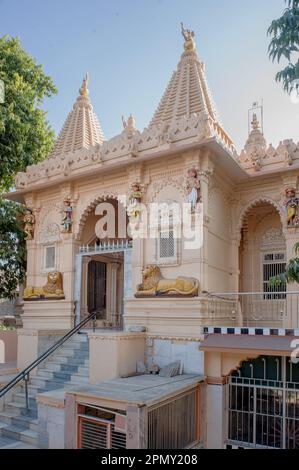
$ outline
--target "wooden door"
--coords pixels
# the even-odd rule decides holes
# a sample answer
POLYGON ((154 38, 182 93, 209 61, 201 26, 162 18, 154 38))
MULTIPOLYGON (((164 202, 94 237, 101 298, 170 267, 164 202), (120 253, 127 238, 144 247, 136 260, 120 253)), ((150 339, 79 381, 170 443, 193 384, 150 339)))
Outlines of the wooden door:
POLYGON ((106 263, 101 262, 92 260, 88 266, 88 312, 91 313, 95 311, 105 311, 106 307, 106 263))

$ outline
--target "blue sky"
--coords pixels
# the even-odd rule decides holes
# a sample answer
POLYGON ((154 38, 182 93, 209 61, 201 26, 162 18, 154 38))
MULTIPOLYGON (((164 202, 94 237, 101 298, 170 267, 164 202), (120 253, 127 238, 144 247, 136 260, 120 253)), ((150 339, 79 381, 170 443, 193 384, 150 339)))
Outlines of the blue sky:
POLYGON ((247 110, 254 101, 263 99, 265 110, 264 130, 267 140, 275 145, 284 138, 293 138, 298 142, 299 104, 295 105, 274 80, 275 73, 280 68, 269 61, 267 54, 269 39, 266 32, 271 20, 279 16, 284 8, 284 0, 84 0, 0 0, 0 35, 19 36, 25 49, 43 65, 45 72, 53 77, 59 93, 45 103, 49 120, 55 131, 59 131, 76 98, 85 72, 90 73, 90 96, 106 137, 109 138, 122 131, 121 115, 134 114, 138 128, 142 130, 149 122, 182 52, 183 44, 179 26, 181 21, 195 32, 198 53, 205 63, 208 80, 224 127, 234 140, 238 148, 242 147, 247 136, 247 110))

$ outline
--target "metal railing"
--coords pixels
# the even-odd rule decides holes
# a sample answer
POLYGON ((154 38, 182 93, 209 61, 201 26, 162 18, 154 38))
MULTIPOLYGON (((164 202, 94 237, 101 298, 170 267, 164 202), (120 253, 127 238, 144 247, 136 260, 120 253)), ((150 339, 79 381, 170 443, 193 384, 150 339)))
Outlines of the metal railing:
POLYGON ((0 390, 0 399, 4 396, 16 385, 23 380, 25 385, 25 393, 26 409, 29 410, 28 384, 30 376, 30 372, 43 362, 69 339, 91 320, 93 321, 93 331, 95 331, 96 323, 96 318, 97 312, 92 312, 76 326, 72 329, 53 345, 42 354, 34 361, 17 375, 8 383, 0 390))
POLYGON ((95 243, 92 245, 81 245, 79 249, 80 254, 81 253, 92 253, 113 252, 124 251, 132 248, 133 244, 132 240, 122 239, 116 239, 114 240, 104 241, 99 243, 95 243))
POLYGON ((256 327, 287 328, 299 328, 299 292, 243 292, 241 293, 217 293, 209 295, 209 316, 213 321, 213 325, 218 319, 224 320, 227 324, 231 323, 231 326, 256 327))

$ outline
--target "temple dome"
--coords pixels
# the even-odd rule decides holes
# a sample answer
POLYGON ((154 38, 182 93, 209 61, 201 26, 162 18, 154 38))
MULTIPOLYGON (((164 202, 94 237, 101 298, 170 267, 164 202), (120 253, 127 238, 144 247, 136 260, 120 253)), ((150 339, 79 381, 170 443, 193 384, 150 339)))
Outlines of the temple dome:
POLYGON ((189 117, 193 114, 205 113, 211 117, 214 121, 218 121, 218 117, 211 93, 208 86, 205 74, 205 68, 203 62, 201 62, 197 53, 194 39, 194 33, 185 29, 182 24, 182 33, 185 40, 184 47, 184 51, 178 64, 177 69, 173 74, 156 111, 150 123, 150 127, 162 123, 172 124, 183 116, 189 117))
POLYGON ((89 96, 88 87, 87 89, 88 78, 86 77, 83 81, 82 85, 79 91, 79 95, 74 105, 72 110, 69 114, 50 154, 50 158, 54 158, 78 151, 84 149, 88 149, 98 144, 102 144, 104 140, 104 136, 98 119, 93 109, 89 96))

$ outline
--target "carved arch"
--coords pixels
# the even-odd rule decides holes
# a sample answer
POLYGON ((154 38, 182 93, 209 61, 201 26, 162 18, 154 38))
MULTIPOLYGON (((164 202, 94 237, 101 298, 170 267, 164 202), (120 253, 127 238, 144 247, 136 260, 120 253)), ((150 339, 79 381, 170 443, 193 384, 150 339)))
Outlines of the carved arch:
POLYGON ((240 210, 237 218, 238 222, 235 231, 235 238, 240 241, 241 239, 241 230, 244 224, 246 216, 247 216, 250 210, 256 206, 261 203, 267 203, 273 206, 279 214, 282 226, 284 228, 284 211, 282 206, 276 201, 270 197, 266 196, 262 196, 255 198, 248 202, 245 207, 240 210))
POLYGON ((78 215, 78 219, 77 226, 75 232, 75 239, 80 241, 82 234, 87 218, 90 214, 100 202, 106 201, 110 199, 118 200, 119 193, 112 191, 103 191, 100 195, 91 197, 85 205, 85 208, 81 210, 81 211, 78 215))
POLYGON ((154 183, 153 187, 153 191, 148 202, 151 203, 156 202, 157 197, 159 194, 164 188, 171 187, 175 188, 181 195, 183 199, 186 197, 186 193, 184 189, 183 190, 183 186, 179 181, 172 179, 168 179, 170 180, 163 180, 157 183, 154 183))

